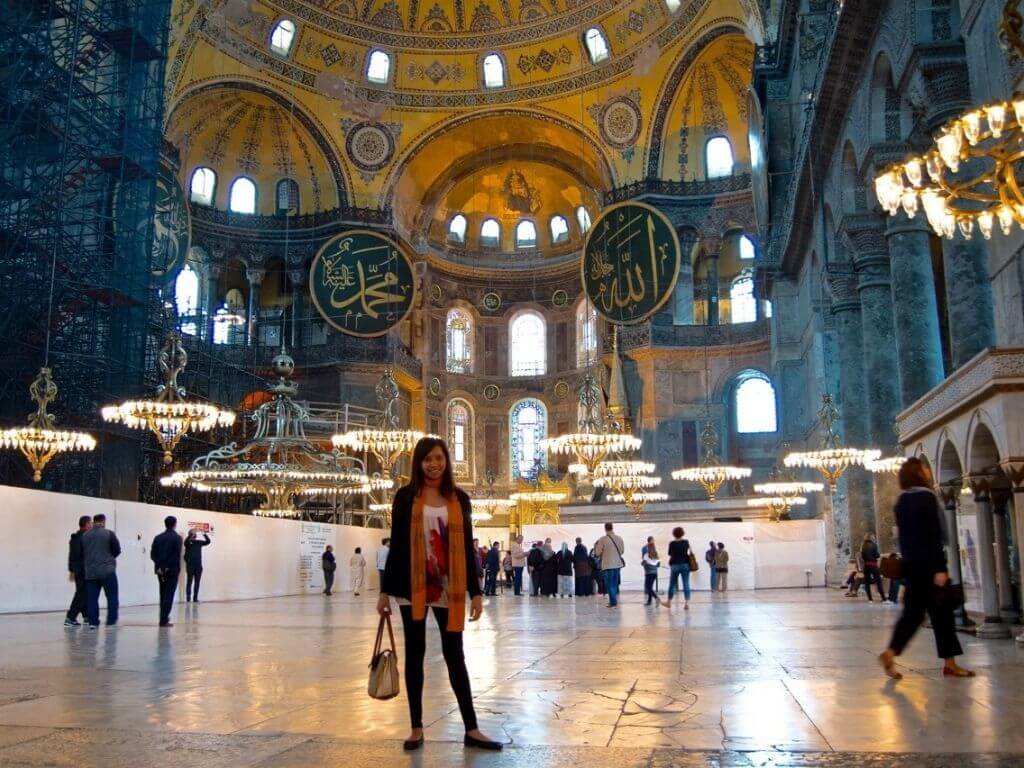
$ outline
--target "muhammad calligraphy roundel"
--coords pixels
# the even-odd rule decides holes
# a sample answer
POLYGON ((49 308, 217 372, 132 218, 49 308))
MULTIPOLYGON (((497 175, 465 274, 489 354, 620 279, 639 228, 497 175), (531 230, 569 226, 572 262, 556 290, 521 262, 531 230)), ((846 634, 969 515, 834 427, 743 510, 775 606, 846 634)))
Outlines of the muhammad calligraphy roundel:
POLYGON ((411 262, 399 246, 388 238, 370 230, 352 230, 334 237, 320 249, 310 268, 310 292, 317 310, 330 325, 343 333, 355 336, 370 337, 382 335, 404 319, 412 308, 415 297, 415 282, 411 262))
POLYGON ((661 212, 649 205, 637 202, 623 202, 605 209, 588 234, 581 264, 581 273, 584 290, 597 312, 611 322, 626 325, 641 322, 659 310, 673 293, 680 264, 680 246, 674 227, 661 212))

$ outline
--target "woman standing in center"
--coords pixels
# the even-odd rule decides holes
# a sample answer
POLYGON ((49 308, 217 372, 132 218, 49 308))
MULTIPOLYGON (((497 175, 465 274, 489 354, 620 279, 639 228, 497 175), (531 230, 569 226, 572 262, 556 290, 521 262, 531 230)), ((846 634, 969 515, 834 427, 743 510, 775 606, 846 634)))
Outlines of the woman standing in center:
POLYGON ((691 552, 688 540, 683 537, 685 532, 682 527, 676 527, 673 531, 674 540, 670 542, 668 548, 670 572, 670 580, 668 592, 668 600, 661 603, 666 607, 670 607, 673 598, 677 590, 677 577, 681 577, 682 581, 684 597, 684 609, 688 610, 691 593, 690 584, 690 562, 691 552))
POLYGON ((482 600, 475 564, 469 497, 454 484, 448 450, 443 440, 426 436, 418 442, 413 452, 410 483, 396 493, 392 509, 391 545, 377 608, 381 616, 391 613, 390 597, 394 596, 400 607, 405 645, 405 680, 412 730, 402 747, 407 751, 419 749, 423 743, 422 700, 426 638, 426 616, 428 607, 432 609, 441 634, 443 655, 465 727, 464 746, 500 751, 502 745, 487 738, 478 729, 463 649, 463 635, 467 592, 471 600, 470 621, 476 621, 482 615, 482 600))

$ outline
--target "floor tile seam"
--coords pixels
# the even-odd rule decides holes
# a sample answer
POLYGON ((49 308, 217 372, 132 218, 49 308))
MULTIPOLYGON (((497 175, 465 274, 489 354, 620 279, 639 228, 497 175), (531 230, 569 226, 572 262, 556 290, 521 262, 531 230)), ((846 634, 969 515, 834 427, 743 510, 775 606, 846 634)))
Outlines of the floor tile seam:
POLYGON ((630 699, 636 691, 639 678, 635 678, 632 683, 630 688, 621 704, 619 713, 613 726, 605 747, 610 747, 614 739, 622 719, 625 715, 625 709, 630 699))
POLYGON ((782 683, 793 700, 799 708, 801 712, 811 724, 822 740, 828 747, 831 752, 835 753, 836 751, 831 742, 826 737, 818 725, 804 707, 802 703, 796 694, 791 688, 788 679, 783 679, 782 683))

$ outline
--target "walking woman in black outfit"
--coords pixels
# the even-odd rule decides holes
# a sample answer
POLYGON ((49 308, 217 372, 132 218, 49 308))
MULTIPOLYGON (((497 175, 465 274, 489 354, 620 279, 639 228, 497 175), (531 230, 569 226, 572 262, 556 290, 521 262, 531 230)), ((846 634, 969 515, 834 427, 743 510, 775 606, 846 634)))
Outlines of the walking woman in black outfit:
POLYGON ((877 586, 880 600, 885 603, 885 594, 881 574, 879 567, 881 555, 873 533, 869 532, 865 535, 861 550, 861 558, 863 562, 864 584, 868 600, 873 601, 871 590, 872 583, 877 586))
POLYGON ((413 452, 410 483, 395 494, 392 511, 391 544, 377 608, 380 615, 391 614, 390 597, 395 597, 400 606, 405 644, 405 680, 412 730, 403 746, 406 751, 419 749, 423 743, 422 703, 427 609, 431 607, 440 630, 443 655, 465 727, 464 746, 500 751, 502 745, 483 735, 478 729, 463 649, 466 594, 471 598, 470 621, 477 621, 482 613, 482 600, 472 543, 471 507, 469 497, 454 484, 448 450, 444 442, 437 438, 425 437, 418 442, 413 452))
POLYGON ((899 534, 903 576, 906 586, 903 612, 894 629, 888 648, 879 655, 879 660, 889 677, 902 680, 902 674, 895 669, 895 657, 899 656, 921 625, 926 613, 931 620, 938 656, 945 661, 942 675, 956 677, 973 677, 975 673, 957 665, 955 657, 964 653, 956 635, 953 608, 941 602, 939 593, 949 582, 943 542, 944 538, 939 500, 932 490, 931 471, 916 457, 905 460, 899 472, 899 483, 902 491, 895 505, 895 513, 899 534))

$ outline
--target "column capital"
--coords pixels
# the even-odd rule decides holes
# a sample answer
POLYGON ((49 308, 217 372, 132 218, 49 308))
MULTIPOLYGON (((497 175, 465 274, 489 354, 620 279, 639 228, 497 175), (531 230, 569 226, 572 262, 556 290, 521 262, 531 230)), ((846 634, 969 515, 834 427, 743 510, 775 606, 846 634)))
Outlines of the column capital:
POLYGON ((955 509, 960 495, 961 495, 963 486, 958 482, 951 482, 938 485, 937 490, 940 496, 944 501, 946 509, 955 509))
POLYGON ((901 209, 895 216, 889 216, 887 222, 885 235, 887 239, 902 234, 922 234, 926 235, 931 234, 932 231, 927 222, 925 215, 921 212, 912 218, 908 217, 901 209))
POLYGON ((831 309, 833 314, 844 312, 860 311, 860 300, 857 276, 851 265, 830 265, 828 272, 828 278, 831 296, 831 309))
POLYGON ((992 477, 991 475, 980 473, 967 474, 965 478, 973 494, 976 501, 987 502, 991 501, 990 492, 991 494, 992 477))
POLYGON ((1011 457, 1000 462, 1001 467, 1013 486, 1014 493, 1024 493, 1024 457, 1011 457))
POLYGON ((303 269, 293 269, 288 272, 289 281, 295 286, 300 286, 305 284, 307 277, 307 272, 303 269))
POLYGON ((267 270, 254 268, 246 268, 246 278, 250 285, 261 285, 267 270))

